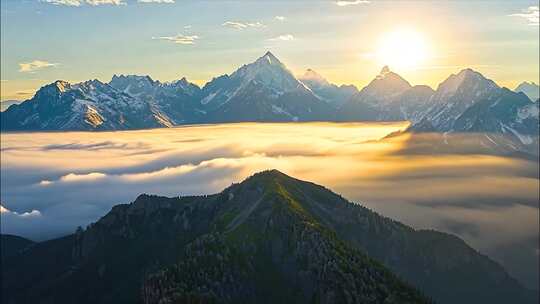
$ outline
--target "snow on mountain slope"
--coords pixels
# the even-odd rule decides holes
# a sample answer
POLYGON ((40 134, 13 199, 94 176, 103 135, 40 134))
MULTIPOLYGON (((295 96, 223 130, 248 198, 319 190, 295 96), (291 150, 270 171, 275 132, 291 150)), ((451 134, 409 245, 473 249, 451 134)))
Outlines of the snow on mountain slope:
POLYGON ((309 87, 314 94, 321 99, 327 102, 337 108, 344 104, 346 102, 354 95, 358 93, 357 88, 353 85, 344 85, 338 86, 331 83, 322 76, 315 71, 311 69, 307 69, 305 73, 297 78, 302 82, 308 87, 309 87))
POLYGON ((455 120, 460 115, 468 108, 480 100, 484 99, 499 93, 500 87, 491 80, 486 78, 481 74, 471 69, 464 69, 456 75, 453 74, 439 85, 437 89, 429 101, 427 109, 421 119, 427 119, 437 129, 441 131, 450 131, 455 120))
POLYGON ((164 119, 171 122, 173 125, 185 123, 195 123, 201 120, 202 107, 200 101, 201 89, 196 85, 188 81, 185 77, 179 80, 171 82, 161 82, 153 79, 148 76, 126 75, 114 75, 109 84, 113 87, 135 98, 143 100, 148 103, 151 109, 155 114, 164 119))
POLYGON ((534 82, 523 82, 517 86, 514 90, 516 92, 522 92, 528 96, 531 100, 531 101, 535 101, 539 99, 540 95, 540 86, 534 82))
POLYGON ((2 130, 110 130, 171 126, 171 122, 158 113, 152 112, 150 105, 146 102, 119 91, 109 85, 96 80, 91 80, 73 85, 64 81, 58 81, 40 88, 33 98, 13 107, 2 113, 2 130))
POLYGON ((287 92, 302 88, 309 90, 305 85, 298 81, 285 65, 269 51, 265 55, 259 58, 254 62, 241 67, 230 75, 225 75, 215 78, 203 87, 203 97, 201 103, 207 107, 212 109, 219 108, 241 93, 241 91, 248 87, 253 83, 259 84, 265 87, 274 98, 275 98, 287 92))
POLYGON ((296 78, 286 66, 271 53, 267 52, 253 63, 242 66, 230 75, 224 75, 214 79, 203 87, 201 102, 209 114, 208 119, 215 122, 234 121, 272 121, 321 120, 331 118, 332 108, 314 94, 309 88, 296 78))
POLYGON ((242 66, 231 74, 218 77, 207 83, 202 89, 185 78, 170 82, 160 82, 148 76, 128 75, 114 75, 109 83, 104 83, 96 79, 74 84, 59 80, 43 87, 37 91, 34 97, 17 105, 13 105, 1 114, 1 130, 117 130, 176 126, 181 124, 250 121, 367 121, 408 120, 412 122, 411 132, 488 132, 510 136, 519 145, 530 145, 536 143, 538 124, 538 100, 534 104, 523 94, 504 89, 477 72, 467 68, 447 78, 434 92, 430 87, 421 85, 413 86, 402 77, 386 67, 365 87, 360 92, 353 86, 336 86, 310 68, 298 80, 285 65, 273 53, 268 52, 253 62, 242 66))
POLYGON ((417 117, 423 110, 423 106, 429 99, 433 93, 432 89, 426 86, 418 86, 412 87, 409 82, 396 73, 392 72, 386 65, 377 76, 365 87, 358 93, 352 96, 343 106, 338 109, 337 120, 353 121, 358 120, 371 120, 375 121, 392 120, 405 120, 417 117))

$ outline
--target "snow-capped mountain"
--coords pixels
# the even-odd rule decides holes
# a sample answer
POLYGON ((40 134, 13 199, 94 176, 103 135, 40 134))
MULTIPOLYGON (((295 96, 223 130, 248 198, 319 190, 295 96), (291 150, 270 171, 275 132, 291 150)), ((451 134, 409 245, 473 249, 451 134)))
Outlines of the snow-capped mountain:
POLYGON ((429 99, 433 93, 432 89, 426 86, 411 86, 409 82, 402 77, 385 66, 377 76, 365 87, 358 93, 352 96, 343 106, 339 108, 337 115, 337 120, 355 121, 356 120, 371 120, 375 121, 390 120, 407 120, 415 118, 423 111, 423 106, 429 99))
POLYGON ((203 87, 203 96, 201 103, 210 109, 219 108, 241 93, 241 91, 252 84, 258 84, 266 88, 275 96, 281 95, 285 92, 294 90, 303 85, 292 74, 272 53, 268 52, 251 64, 244 65, 230 75, 223 75, 212 80, 203 87))
POLYGON ((230 75, 224 75, 214 79, 203 87, 201 103, 208 113, 208 120, 214 122, 241 121, 289 121, 326 120, 331 117, 332 110, 330 106, 319 98, 305 85, 294 76, 290 70, 271 53, 267 52, 264 56, 258 58, 255 62, 243 66, 230 75))
POLYGON ((201 89, 196 85, 188 81, 185 77, 179 80, 171 82, 161 82, 153 79, 148 76, 126 75, 114 75, 109 84, 113 87, 135 98, 147 101, 154 113, 159 113, 174 125, 186 123, 192 123, 201 121, 204 112, 200 103, 201 93, 201 89))
POLYGON ((161 82, 157 80, 153 80, 150 76, 126 75, 113 75, 112 79, 109 83, 109 85, 134 97, 143 96, 147 97, 150 96, 155 97, 161 94, 176 95, 180 94, 190 96, 197 97, 200 93, 201 89, 195 84, 191 83, 184 77, 179 80, 171 82, 161 82))
POLYGON ((488 97, 476 103, 465 111, 455 122, 453 126, 453 132, 473 132, 486 134, 486 136, 495 135, 496 137, 504 137, 500 140, 496 140, 492 138, 491 142, 500 145, 508 145, 510 149, 533 152, 538 155, 539 123, 539 102, 532 103, 524 93, 516 93, 506 88, 502 88, 497 94, 488 97))
POLYGON ((337 108, 341 106, 346 102, 354 95, 358 93, 358 89, 353 85, 344 85, 338 86, 329 82, 322 76, 315 71, 311 69, 307 69, 305 73, 297 78, 301 81, 314 92, 316 96, 332 105, 337 108))
POLYGON ((412 87, 408 81, 407 81, 399 75, 391 71, 388 66, 385 66, 377 76, 365 87, 360 91, 358 95, 354 97, 354 101, 363 102, 378 106, 382 104, 387 104, 395 100, 400 95, 412 87))
POLYGON ((451 131, 455 120, 468 108, 477 102, 500 93, 500 88, 496 83, 477 72, 470 69, 464 69, 456 75, 453 74, 440 84, 428 103, 427 108, 421 119, 428 119, 435 129, 442 131, 451 131))
MULTIPOLYGON (((311 69, 297 79, 287 67, 271 53, 267 53, 252 63, 243 66, 231 74, 218 77, 207 83, 202 89, 184 78, 170 82, 160 82, 147 76, 125 75, 115 75, 109 83, 94 80, 73 84, 60 80, 38 89, 34 97, 17 105, 13 105, 1 114, 1 130, 118 130, 175 126, 179 124, 251 121, 373 121, 408 120, 412 122, 409 132, 472 133, 486 134, 494 145, 500 145, 503 141, 495 138, 504 137, 504 144, 514 150, 530 149, 538 143, 538 101, 533 103, 524 93, 517 93, 501 87, 481 74, 470 69, 465 69, 442 82, 434 92, 430 87, 421 85, 413 86, 402 77, 386 67, 365 87, 359 93, 354 86, 336 86, 311 69)), ((523 91, 529 88, 529 84, 520 86, 523 91)))
POLYGON ((408 129, 413 132, 441 132, 445 134, 454 133, 476 133, 486 138, 485 143, 483 137, 481 141, 482 145, 504 146, 510 150, 517 150, 538 153, 539 111, 539 101, 533 103, 524 93, 517 93, 505 88, 500 87, 479 73, 466 68, 456 75, 452 75, 440 85, 429 101, 427 108, 421 118, 408 129))
POLYGON ((153 80, 148 76, 119 76, 115 75, 109 83, 104 83, 96 79, 76 84, 72 84, 60 80, 45 86, 38 90, 34 97, 20 104, 9 107, 2 115, 1 125, 3 130, 118 130, 163 127, 170 127, 178 124, 199 122, 203 112, 200 108, 200 88, 189 82, 184 78, 175 82, 163 83, 153 80))
POLYGON ((532 103, 525 94, 513 92, 506 88, 502 88, 498 93, 488 97, 476 103, 461 114, 455 122, 453 126, 453 131, 458 132, 488 132, 506 134, 514 136, 523 144, 526 145, 533 143, 532 137, 538 136, 538 113, 539 115, 538 103, 532 103))
POLYGON ((539 99, 540 95, 540 86, 534 82, 523 82, 517 86, 514 90, 516 92, 522 92, 528 96, 531 100, 531 101, 535 101, 539 99))
POLYGON ((6 111, 1 113, 1 125, 3 130, 111 130, 170 126, 173 124, 158 113, 154 113, 148 103, 133 97, 97 80, 91 80, 73 85, 64 81, 57 81, 38 90, 34 97, 18 105, 11 106, 6 111))
POLYGON ((430 87, 426 85, 416 85, 406 90, 399 95, 392 101, 384 106, 380 115, 382 120, 390 121, 401 120, 407 120, 413 122, 418 121, 426 109, 426 106, 435 91, 430 87))

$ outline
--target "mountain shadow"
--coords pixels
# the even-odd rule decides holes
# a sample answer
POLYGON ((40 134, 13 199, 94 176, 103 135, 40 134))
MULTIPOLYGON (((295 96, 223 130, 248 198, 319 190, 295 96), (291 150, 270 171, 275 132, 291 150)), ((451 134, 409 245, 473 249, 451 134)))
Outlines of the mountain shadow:
POLYGON ((142 194, 131 204, 118 205, 97 222, 66 237, 40 243, 10 259, 2 269, 2 300, 6 303, 184 303, 272 303, 280 301, 287 303, 430 303, 432 298, 439 303, 535 303, 535 296, 510 277, 501 266, 477 252, 455 236, 428 230, 416 230, 350 202, 321 186, 292 178, 276 170, 260 172, 214 195, 170 198, 142 194))

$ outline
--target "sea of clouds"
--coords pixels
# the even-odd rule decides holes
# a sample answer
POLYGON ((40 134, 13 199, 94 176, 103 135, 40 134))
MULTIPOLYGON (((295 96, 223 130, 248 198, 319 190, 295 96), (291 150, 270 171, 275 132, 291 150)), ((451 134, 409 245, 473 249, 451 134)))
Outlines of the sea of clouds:
POLYGON ((460 153, 456 146, 461 140, 453 140, 453 153, 435 153, 430 148, 436 144, 429 139, 418 140, 409 136, 399 136, 380 140, 390 133, 405 127, 402 123, 344 124, 325 123, 271 124, 242 123, 237 124, 197 126, 137 131, 89 133, 83 132, 18 133, 1 133, 1 233, 21 235, 34 240, 45 240, 74 232, 77 226, 85 226, 104 215, 116 204, 131 202, 142 193, 176 196, 214 193, 259 171, 274 168, 292 176, 321 184, 355 202, 419 229, 430 228, 457 234, 478 250, 501 262, 524 283, 532 287, 538 283, 538 209, 539 194, 538 161, 474 152, 460 153))

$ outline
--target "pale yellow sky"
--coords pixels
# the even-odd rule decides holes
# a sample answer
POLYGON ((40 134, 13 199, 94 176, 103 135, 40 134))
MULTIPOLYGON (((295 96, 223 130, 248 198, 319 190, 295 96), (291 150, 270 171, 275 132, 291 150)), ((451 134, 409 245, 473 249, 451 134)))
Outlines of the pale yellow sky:
POLYGON ((523 81, 539 81, 539 49, 538 4, 533 1, 445 2, 435 1, 380 1, 342 7, 331 1, 323 1, 189 2, 166 5, 138 5, 65 7, 39 2, 8 1, 1 1, 1 68, 0 99, 5 100, 30 98, 38 88, 59 79, 76 82, 97 78, 108 82, 114 74, 128 74, 149 75, 153 78, 165 81, 186 78, 202 86, 213 77, 232 72, 243 64, 251 62, 270 50, 298 76, 308 67, 316 70, 331 82, 338 84, 354 84, 360 89, 376 76, 384 64, 392 63, 391 68, 413 84, 426 84, 434 88, 451 74, 466 68, 477 70, 500 85, 513 88, 523 81), (246 25, 241 29, 224 26, 228 20, 246 25), (404 39, 400 32, 414 33, 404 39))

